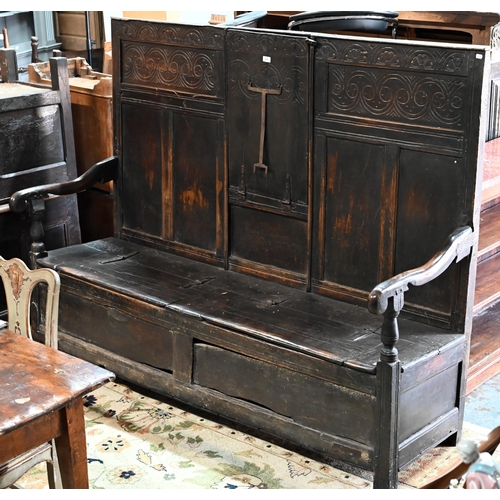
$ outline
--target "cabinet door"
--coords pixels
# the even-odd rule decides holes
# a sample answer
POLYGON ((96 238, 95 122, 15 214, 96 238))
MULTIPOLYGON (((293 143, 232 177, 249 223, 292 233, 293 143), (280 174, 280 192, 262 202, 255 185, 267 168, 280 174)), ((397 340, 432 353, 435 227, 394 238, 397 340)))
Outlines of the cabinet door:
POLYGON ((227 38, 228 78, 227 115, 228 119, 230 188, 231 198, 305 214, 307 202, 307 169, 309 99, 308 94, 308 45, 305 38, 291 36, 235 31, 228 31, 227 38))

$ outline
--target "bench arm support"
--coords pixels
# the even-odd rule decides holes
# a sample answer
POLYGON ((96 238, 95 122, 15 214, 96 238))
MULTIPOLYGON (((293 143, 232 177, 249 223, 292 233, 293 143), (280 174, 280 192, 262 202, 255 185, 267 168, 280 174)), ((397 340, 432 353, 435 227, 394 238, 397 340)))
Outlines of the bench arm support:
POLYGON ((458 262, 470 254, 475 239, 475 235, 469 226, 457 228, 449 237, 443 249, 438 252, 424 265, 399 274, 377 285, 370 293, 368 299, 368 310, 374 314, 384 314, 381 339, 383 344, 381 352, 381 361, 390 363, 398 360, 398 352, 395 346, 399 338, 397 318, 404 305, 404 292, 409 289, 409 285, 418 286, 426 284, 441 275, 455 259, 458 262))
POLYGON ((379 434, 374 452, 374 467, 375 473, 374 488, 396 488, 398 481, 399 450, 398 431, 399 407, 399 387, 402 367, 396 346, 399 336, 399 332, 397 318, 404 304, 404 292, 408 290, 410 285, 419 286, 429 282, 443 273, 455 259, 459 261, 470 254, 476 236, 470 227, 461 227, 454 231, 449 237, 443 249, 437 253, 423 266, 404 272, 376 286, 368 296, 368 309, 375 314, 384 314, 381 335, 382 347, 376 369, 377 399, 376 421, 379 434), (379 478, 388 478, 387 481, 379 478))
POLYGON ((450 265, 455 260, 458 262, 470 254, 475 236, 471 228, 467 226, 456 229, 449 237, 443 249, 435 254, 427 263, 419 267, 399 274, 381 283, 374 288, 369 295, 368 302, 368 309, 374 314, 383 314, 387 309, 389 305, 389 299, 392 299, 394 310, 399 312, 403 308, 404 302, 404 292, 409 289, 409 285, 418 286, 426 284, 441 275, 450 265))
POLYGON ((64 195, 75 194, 84 191, 98 183, 103 183, 115 180, 118 172, 118 157, 112 156, 94 165, 82 175, 72 180, 64 182, 31 187, 18 191, 12 195, 9 201, 10 210, 20 213, 28 209, 28 201, 47 197, 51 195, 64 195))
POLYGON ((57 196, 75 194, 86 190, 96 184, 108 182, 116 179, 119 164, 118 157, 113 156, 94 165, 87 171, 78 178, 66 182, 49 184, 27 188, 14 193, 9 200, 10 209, 14 212, 22 213, 27 210, 31 221, 30 234, 32 241, 31 248, 29 254, 29 265, 31 269, 37 268, 37 259, 46 255, 44 241, 44 235, 43 220, 45 209, 45 198, 52 196, 57 196))

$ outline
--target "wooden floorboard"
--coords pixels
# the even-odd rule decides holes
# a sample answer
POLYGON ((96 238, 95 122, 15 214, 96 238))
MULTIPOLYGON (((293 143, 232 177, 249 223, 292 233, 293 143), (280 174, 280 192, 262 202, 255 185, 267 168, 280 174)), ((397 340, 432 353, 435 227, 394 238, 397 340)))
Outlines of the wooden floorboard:
POLYGON ((491 257, 479 263, 477 267, 477 272, 475 293, 474 306, 474 314, 478 314, 492 305, 500 299, 500 254, 496 254, 491 257))
POLYGON ((497 174, 497 158, 493 154, 490 160, 490 177, 487 188, 483 190, 481 219, 478 249, 478 261, 474 307, 474 314, 466 392, 468 394, 485 382, 500 372, 500 344, 499 340, 500 324, 500 184, 492 177, 497 174))
POLYGON ((494 255, 500 251, 500 204, 499 204, 484 210, 481 215, 478 251, 478 262, 481 262, 494 255))
POLYGON ((499 339, 500 325, 500 138, 485 143, 483 179, 482 207, 478 247, 478 262, 474 306, 474 314, 468 371, 467 394, 500 372, 500 343, 499 339))
POLYGON ((488 380, 500 372, 500 344, 499 340, 500 324, 500 302, 499 302, 481 314, 474 317, 473 321, 467 387, 467 393, 469 393, 480 385, 488 380))
POLYGON ((483 190, 481 202, 481 210, 486 210, 500 203, 500 183, 489 188, 483 190))

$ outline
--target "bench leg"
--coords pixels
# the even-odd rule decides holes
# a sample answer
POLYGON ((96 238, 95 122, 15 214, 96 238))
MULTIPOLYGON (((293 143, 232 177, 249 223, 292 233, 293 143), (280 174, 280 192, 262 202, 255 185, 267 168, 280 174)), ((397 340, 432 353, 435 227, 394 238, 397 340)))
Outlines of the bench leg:
POLYGON ((400 361, 389 363, 381 360, 377 366, 377 426, 378 434, 375 447, 373 489, 389 489, 397 488, 398 482, 399 449, 398 442, 398 421, 399 387, 401 367, 400 361))
POLYGON ((64 431, 55 441, 61 477, 62 487, 66 489, 89 489, 86 442, 85 425, 83 407, 83 399, 79 398, 60 411, 64 431))

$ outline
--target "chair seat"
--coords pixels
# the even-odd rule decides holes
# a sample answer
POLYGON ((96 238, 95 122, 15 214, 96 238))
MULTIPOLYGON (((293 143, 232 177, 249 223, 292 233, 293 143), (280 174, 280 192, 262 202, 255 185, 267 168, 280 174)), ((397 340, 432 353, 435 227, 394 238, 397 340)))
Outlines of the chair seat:
POLYGON ((4 489, 11 486, 22 476, 32 468, 32 467, 41 462, 53 462, 53 452, 52 443, 48 442, 44 444, 26 452, 3 464, 0 464, 0 488, 4 489))

